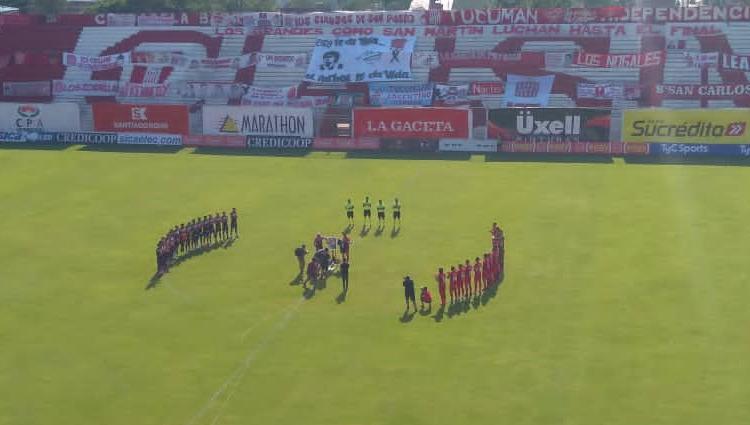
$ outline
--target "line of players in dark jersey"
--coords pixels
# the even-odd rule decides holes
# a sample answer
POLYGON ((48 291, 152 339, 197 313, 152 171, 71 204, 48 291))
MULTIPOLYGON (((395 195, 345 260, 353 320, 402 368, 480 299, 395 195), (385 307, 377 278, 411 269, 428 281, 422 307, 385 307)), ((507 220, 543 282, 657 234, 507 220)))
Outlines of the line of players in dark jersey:
POLYGON ((439 268, 436 278, 438 285, 438 290, 441 300, 441 305, 446 305, 446 281, 447 279, 451 304, 461 300, 467 300, 473 295, 477 296, 499 282, 504 272, 504 233, 497 223, 493 223, 491 231, 492 239, 492 252, 484 254, 482 258, 476 257, 473 265, 468 258, 464 264, 450 267, 450 271, 446 273, 443 268, 439 268), (472 286, 472 273, 473 275, 473 289, 472 286))
POLYGON ((233 238, 239 237, 237 221, 237 210, 233 208, 229 215, 225 212, 197 218, 170 229, 165 236, 158 241, 156 250, 157 264, 157 273, 162 274, 168 271, 171 261, 182 255, 186 255, 190 253, 208 248, 213 244, 233 238))

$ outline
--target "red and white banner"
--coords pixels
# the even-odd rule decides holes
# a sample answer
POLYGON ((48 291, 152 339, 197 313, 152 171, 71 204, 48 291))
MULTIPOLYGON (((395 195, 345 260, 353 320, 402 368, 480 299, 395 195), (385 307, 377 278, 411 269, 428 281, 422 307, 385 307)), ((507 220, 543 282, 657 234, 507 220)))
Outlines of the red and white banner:
POLYGON ((487 37, 506 38, 510 37, 539 38, 562 37, 589 38, 613 38, 618 39, 642 36, 655 36, 664 35, 665 29, 661 26, 625 23, 600 23, 596 24, 519 24, 484 26, 475 25, 471 26, 355 26, 329 27, 271 27, 255 28, 233 27, 214 27, 214 34, 220 36, 260 35, 273 36, 366 37, 377 36, 396 37, 452 38, 465 37, 487 37))
POLYGON ((711 100, 732 99, 745 96, 750 96, 750 83, 739 83, 737 84, 712 84, 704 85, 682 84, 658 84, 653 87, 653 94, 656 98, 665 99, 694 100, 699 100, 704 99, 711 100))
POLYGON ((562 68, 567 67, 571 65, 572 61, 573 54, 569 52, 556 52, 544 52, 544 66, 547 68, 562 68))
POLYGON ((663 65, 665 60, 665 52, 660 50, 642 53, 620 54, 608 54, 590 53, 582 50, 573 56, 573 65, 585 67, 614 68, 639 68, 663 65))
POLYGON ((106 15, 106 26, 113 26, 132 27, 136 26, 137 18, 135 14, 117 14, 111 13, 106 15))
POLYGON ((209 70, 216 69, 231 69, 236 70, 246 68, 255 64, 255 54, 245 54, 245 55, 230 57, 207 58, 197 59, 191 59, 189 65, 189 69, 205 69, 209 70))
POLYGON ((243 104, 251 105, 268 103, 269 105, 273 103, 281 103, 281 106, 291 99, 297 97, 298 93, 298 86, 278 87, 269 87, 249 86, 245 88, 245 92, 242 98, 243 104))
POLYGON ((468 109, 446 108, 356 108, 353 113, 354 137, 376 137, 400 139, 428 139, 451 138, 469 138, 470 130, 470 115, 468 109))
POLYGON ((119 96, 126 97, 163 97, 167 95, 169 91, 169 84, 150 84, 128 83, 120 84, 119 96))
POLYGON ((716 67, 719 62, 719 53, 717 52, 704 53, 696 52, 682 52, 685 59, 686 65, 691 68, 699 68, 716 67))
POLYGON ((188 135, 183 140, 183 145, 191 147, 205 147, 236 148, 245 148, 247 144, 245 136, 229 136, 207 135, 188 135))
POLYGON ((312 149, 317 150, 349 151, 364 150, 378 150, 380 147, 380 140, 377 138, 351 138, 329 137, 317 137, 313 140, 312 149))
POLYGON ((423 25, 424 12, 413 11, 373 11, 371 12, 341 12, 315 13, 300 15, 295 15, 287 14, 283 15, 283 27, 342 26, 375 25, 423 25))
POLYGON ((582 154, 605 155, 647 155, 649 152, 649 145, 645 143, 599 142, 503 142, 500 146, 500 151, 510 153, 530 153, 553 154, 582 154))
POLYGON ((507 74, 506 91, 503 101, 503 106, 526 106, 545 107, 549 104, 549 99, 552 89, 554 83, 555 75, 537 76, 527 76, 507 74))
POLYGON ((440 139, 438 147, 438 151, 467 152, 497 152, 498 142, 497 140, 467 139, 440 139))
POLYGON ((650 7, 631 7, 611 6, 595 8, 522 8, 480 9, 463 9, 443 11, 438 19, 430 19, 429 14, 427 19, 430 24, 453 25, 480 25, 554 23, 609 22, 615 21, 626 22, 652 22, 656 23, 673 22, 750 21, 750 8, 742 5, 719 7, 686 7, 682 8, 650 7))
POLYGON ((439 54, 440 65, 451 67, 493 67, 510 64, 534 67, 541 67, 545 66, 545 54, 541 52, 503 53, 498 53, 487 50, 476 50, 472 51, 465 51, 445 52, 439 54))
POLYGON ((282 54, 256 53, 256 59, 257 67, 260 68, 287 69, 306 69, 308 61, 308 54, 282 54))
POLYGON ((180 53, 163 51, 134 51, 131 55, 131 59, 132 63, 137 64, 156 65, 178 67, 186 67, 190 65, 190 60, 187 56, 180 53))
POLYGON ((734 70, 738 70, 746 72, 750 72, 750 56, 741 55, 725 54, 721 54, 721 60, 720 64, 721 68, 725 69, 734 70))
POLYGON ((132 132, 178 134, 189 134, 189 115, 188 106, 184 105, 136 105, 109 103, 100 103, 92 104, 94 120, 94 127, 95 131, 116 132, 132 132))
POLYGON ((163 14, 142 14, 137 16, 137 24, 140 28, 140 26, 173 26, 177 24, 177 21, 174 14, 170 13, 165 13, 163 14))
POLYGON ((306 96, 298 97, 298 86, 278 87, 269 87, 247 86, 244 89, 244 93, 241 98, 241 104, 251 106, 275 106, 279 107, 283 106, 305 108, 320 107, 330 105, 333 101, 332 96, 306 96))
POLYGON ((2 87, 2 95, 8 97, 47 97, 51 95, 50 88, 50 81, 30 81, 28 82, 3 82, 2 87))
POLYGON ((282 25, 282 14, 274 12, 243 12, 241 13, 211 13, 208 20, 211 26, 246 27, 254 28, 257 27, 277 27, 282 25))
POLYGON ((52 91, 54 95, 67 95, 90 96, 116 96, 119 92, 119 81, 101 80, 82 81, 68 80, 54 80, 52 87, 52 91))
POLYGON ((187 81, 183 83, 178 82, 174 84, 170 84, 169 89, 171 95, 188 99, 201 99, 224 100, 235 99, 239 100, 244 94, 245 88, 244 84, 225 81, 187 81))
POLYGON ((98 71, 119 68, 123 67, 126 64, 130 63, 130 53, 123 53, 114 55, 102 56, 90 56, 78 55, 71 53, 63 53, 63 65, 70 67, 75 67, 90 71, 98 71))
POLYGON ((432 51, 422 51, 418 52, 412 52, 411 63, 412 67, 423 68, 434 68, 439 66, 440 64, 439 56, 438 52, 432 51))
POLYGON ((630 100, 636 100, 641 98, 641 90, 639 85, 635 83, 631 84, 625 83, 577 83, 577 99, 609 100, 621 99, 630 100))
POLYGON ((469 87, 469 96, 483 96, 494 97, 501 96, 504 92, 505 86, 502 81, 491 81, 487 82, 472 82, 469 87))

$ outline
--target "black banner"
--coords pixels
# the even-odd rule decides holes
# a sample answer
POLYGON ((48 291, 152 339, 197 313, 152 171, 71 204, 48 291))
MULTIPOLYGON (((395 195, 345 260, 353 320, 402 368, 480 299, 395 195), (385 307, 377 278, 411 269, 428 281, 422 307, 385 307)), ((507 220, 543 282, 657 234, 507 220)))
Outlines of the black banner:
POLYGON ((313 142, 312 138, 291 137, 277 136, 247 136, 247 147, 251 149, 307 149, 311 148, 313 142))
POLYGON ((488 111, 488 138, 493 138, 505 142, 609 142, 611 111, 600 109, 568 108, 514 108, 510 109, 494 109, 488 111))

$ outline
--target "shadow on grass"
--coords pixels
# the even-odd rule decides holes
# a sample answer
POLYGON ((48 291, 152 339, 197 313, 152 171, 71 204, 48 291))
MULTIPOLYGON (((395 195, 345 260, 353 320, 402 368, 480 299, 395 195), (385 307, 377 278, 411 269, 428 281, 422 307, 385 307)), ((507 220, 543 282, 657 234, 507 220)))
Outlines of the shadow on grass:
POLYGON ((399 321, 404 324, 409 323, 413 320, 415 315, 416 315, 416 311, 409 313, 409 311, 405 310, 402 316, 399 317, 399 321))
POLYGON ((465 161, 470 159, 472 153, 460 152, 395 152, 373 151, 352 151, 345 154, 345 158, 350 159, 385 159, 408 160, 431 160, 454 161, 465 161))
POLYGON ((435 322, 440 322, 443 320, 445 313, 445 305, 441 305, 439 309, 437 311, 433 318, 435 322))
POLYGON ((391 231, 390 236, 391 238, 395 238, 399 235, 401 230, 400 227, 400 223, 398 227, 393 227, 391 231))
POLYGON ((370 231, 371 227, 363 224, 363 225, 359 234, 360 237, 364 237, 368 235, 370 231))
POLYGON ((164 272, 158 272, 150 279, 148 284, 145 289, 148 290, 156 287, 163 275, 169 272, 170 270, 188 260, 205 254, 205 253, 219 249, 219 248, 226 249, 232 246, 235 240, 234 237, 226 240, 220 240, 215 242, 192 250, 179 256, 170 262, 168 269, 164 272))
POLYGON ((555 163, 590 163, 609 164, 614 162, 613 157, 606 155, 580 155, 558 154, 513 153, 487 153, 485 156, 485 162, 532 162, 555 163))
POLYGON ((300 271, 298 275, 289 282, 289 286, 296 286, 301 284, 305 281, 304 280, 303 272, 300 271))
POLYGON ((732 166, 750 166, 750 158, 744 157, 711 156, 693 157, 668 156, 627 156, 623 158, 627 164, 666 165, 703 165, 732 166))
POLYGON ((63 144, 52 144, 30 143, 0 143, 0 149, 5 150, 40 150, 57 151, 64 150, 71 147, 77 145, 63 144))
POLYGON ((159 272, 158 272, 153 275, 149 281, 148 285, 146 286, 145 290, 149 290, 155 288, 158 284, 163 274, 159 272))
POLYGON ((350 234, 354 228, 354 225, 352 224, 348 224, 342 231, 342 233, 346 234, 350 234))
POLYGON ((122 145, 100 144, 83 145, 78 151, 89 152, 120 153, 145 153, 168 154, 173 154, 179 152, 184 146, 166 146, 144 145, 122 145))
POLYGON ((336 300, 337 304, 341 304, 345 302, 346 300, 348 290, 342 290, 342 292, 337 295, 336 300))
POLYGON ((238 156, 253 156, 292 157, 302 157, 306 156, 311 152, 308 150, 295 150, 273 149, 258 149, 254 150, 230 148, 213 148, 201 147, 194 150, 193 154, 204 155, 238 156))

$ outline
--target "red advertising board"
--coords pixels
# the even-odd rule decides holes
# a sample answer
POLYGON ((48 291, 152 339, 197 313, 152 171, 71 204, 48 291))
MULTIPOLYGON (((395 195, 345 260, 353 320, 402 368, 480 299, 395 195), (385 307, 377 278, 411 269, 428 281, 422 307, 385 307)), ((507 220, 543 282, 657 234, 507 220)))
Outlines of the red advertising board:
POLYGON ((376 138, 363 138, 329 137, 318 137, 313 140, 312 148, 315 150, 351 151, 358 150, 378 150, 380 147, 380 140, 376 138))
POLYGON ((93 103, 94 127, 96 131, 135 132, 177 134, 189 134, 189 111, 187 105, 141 105, 106 103, 93 103))
POLYGON ((247 144, 245 136, 235 136, 213 135, 191 135, 184 138, 183 143, 185 146, 196 147, 210 147, 233 148, 245 148, 247 144))
POLYGON ((470 130, 469 109, 439 108, 358 108, 353 111, 354 137, 377 137, 399 139, 428 139, 451 138, 469 138, 470 130))

